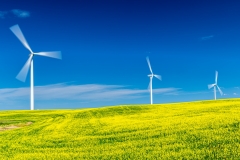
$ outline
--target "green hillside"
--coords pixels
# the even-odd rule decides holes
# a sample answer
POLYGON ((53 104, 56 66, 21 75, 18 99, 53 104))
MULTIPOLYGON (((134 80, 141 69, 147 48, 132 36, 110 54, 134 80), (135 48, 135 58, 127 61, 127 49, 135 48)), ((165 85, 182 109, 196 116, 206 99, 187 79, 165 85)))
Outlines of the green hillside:
POLYGON ((94 109, 70 110, 24 111, 0 111, 0 159, 15 159, 19 160, 24 159, 106 159, 240 159, 240 99, 227 99, 229 100, 205 101, 183 103, 167 104, 119 106, 94 109))

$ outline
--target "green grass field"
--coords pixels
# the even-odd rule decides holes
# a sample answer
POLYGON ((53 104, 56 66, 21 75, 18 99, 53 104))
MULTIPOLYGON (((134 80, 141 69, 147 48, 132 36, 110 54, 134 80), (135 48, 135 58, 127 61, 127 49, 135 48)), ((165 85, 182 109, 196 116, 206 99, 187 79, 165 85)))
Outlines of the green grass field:
POLYGON ((99 159, 240 159, 240 99, 227 99, 229 100, 205 101, 183 103, 147 105, 136 105, 107 107, 95 109, 70 110, 20 111, 0 111, 0 159, 15 159, 19 160, 24 159, 99 159))

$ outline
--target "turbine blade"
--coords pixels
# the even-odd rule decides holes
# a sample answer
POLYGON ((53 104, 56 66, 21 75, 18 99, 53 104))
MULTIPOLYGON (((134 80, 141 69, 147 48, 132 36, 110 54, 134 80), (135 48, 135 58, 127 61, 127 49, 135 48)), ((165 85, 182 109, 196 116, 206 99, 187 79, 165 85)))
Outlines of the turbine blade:
POLYGON ((208 89, 212 88, 215 84, 210 84, 209 86, 208 84, 208 89))
POLYGON ((151 81, 150 80, 148 87, 148 91, 150 92, 150 85, 151 81))
POLYGON ((20 41, 25 47, 26 48, 32 53, 33 53, 24 36, 19 26, 17 25, 13 25, 15 26, 10 27, 10 29, 20 41))
POLYGON ((151 73, 153 74, 152 69, 150 63, 149 57, 146 57, 149 68, 151 73))
POLYGON ((218 75, 218 71, 216 71, 215 76, 215 84, 217 84, 218 75))
POLYGON ((62 59, 61 51, 54 51, 50 52, 43 52, 33 53, 36 55, 44 56, 53 58, 62 59))
POLYGON ((221 95, 223 95, 223 93, 218 85, 217 87, 221 95))
POLYGON ((162 80, 161 76, 159 75, 153 75, 160 80, 162 80))
POLYGON ((31 55, 28 59, 27 61, 21 70, 16 77, 17 79, 23 82, 25 82, 26 78, 27 75, 30 67, 31 61, 33 56, 31 55))

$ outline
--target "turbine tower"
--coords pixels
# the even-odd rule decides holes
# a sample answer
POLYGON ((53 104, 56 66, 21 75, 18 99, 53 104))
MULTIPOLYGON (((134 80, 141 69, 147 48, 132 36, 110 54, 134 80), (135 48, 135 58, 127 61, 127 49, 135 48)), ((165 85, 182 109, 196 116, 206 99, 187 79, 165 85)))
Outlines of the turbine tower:
POLYGON ((146 57, 147 61, 151 74, 148 75, 149 78, 150 76, 150 81, 149 85, 150 91, 150 103, 153 104, 152 87, 152 81, 153 77, 155 77, 159 79, 160 80, 161 80, 161 76, 159 75, 153 74, 149 59, 150 58, 146 57))
POLYGON ((31 110, 34 110, 34 78, 33 61, 33 57, 36 55, 49 57, 54 58, 61 59, 61 53, 60 51, 46 52, 33 52, 27 42, 21 30, 18 25, 13 25, 15 26, 10 27, 10 29, 20 41, 24 46, 26 48, 30 51, 29 57, 28 59, 21 70, 16 77, 19 80, 23 82, 25 82, 27 74, 28 74, 29 68, 30 68, 30 104, 31 110))
POLYGON ((217 87, 221 95, 223 95, 223 93, 217 84, 218 74, 217 70, 216 72, 215 77, 215 83, 213 84, 208 85, 208 87, 209 89, 213 87, 214 87, 214 98, 216 101, 216 89, 217 87))

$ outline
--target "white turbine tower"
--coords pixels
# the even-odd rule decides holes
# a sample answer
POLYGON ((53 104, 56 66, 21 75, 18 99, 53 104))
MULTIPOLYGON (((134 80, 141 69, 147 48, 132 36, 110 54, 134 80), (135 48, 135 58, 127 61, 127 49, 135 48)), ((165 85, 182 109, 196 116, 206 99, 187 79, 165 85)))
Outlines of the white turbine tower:
POLYGON ((161 76, 159 75, 153 74, 149 59, 150 58, 146 57, 147 61, 151 74, 148 75, 149 78, 150 76, 150 81, 149 85, 150 91, 150 103, 152 104, 153 103, 152 88, 152 81, 153 77, 155 77, 159 79, 160 80, 161 80, 161 76))
POLYGON ((23 82, 25 82, 27 74, 28 74, 29 69, 30 67, 30 84, 31 82, 30 89, 30 96, 31 110, 34 110, 34 79, 33 62, 33 57, 36 55, 45 56, 53 58, 61 59, 61 53, 60 51, 46 52, 40 52, 36 53, 32 51, 20 29, 18 25, 13 25, 15 26, 10 27, 10 29, 20 41, 25 47, 26 48, 30 51, 29 57, 25 64, 21 70, 16 77, 19 80, 23 82))
POLYGON ((208 87, 209 89, 213 87, 214 87, 214 98, 216 101, 216 89, 217 87, 221 95, 223 95, 223 93, 217 84, 218 74, 217 70, 216 72, 215 77, 215 83, 213 84, 208 85, 208 87))

